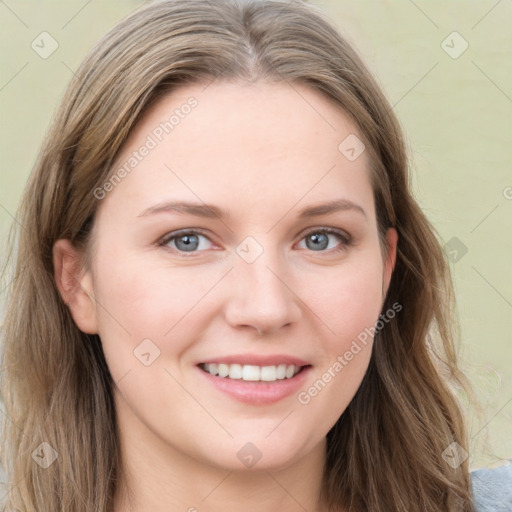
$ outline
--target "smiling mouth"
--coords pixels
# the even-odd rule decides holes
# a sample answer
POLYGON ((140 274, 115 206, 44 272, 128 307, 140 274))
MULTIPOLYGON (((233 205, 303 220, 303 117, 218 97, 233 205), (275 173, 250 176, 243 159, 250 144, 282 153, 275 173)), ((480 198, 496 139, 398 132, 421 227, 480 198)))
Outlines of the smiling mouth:
POLYGON ((264 366, 235 364, 213 363, 200 363, 199 368, 210 375, 233 380, 241 380, 251 382, 272 382, 291 379, 297 375, 302 371, 309 366, 285 365, 287 364, 264 366))

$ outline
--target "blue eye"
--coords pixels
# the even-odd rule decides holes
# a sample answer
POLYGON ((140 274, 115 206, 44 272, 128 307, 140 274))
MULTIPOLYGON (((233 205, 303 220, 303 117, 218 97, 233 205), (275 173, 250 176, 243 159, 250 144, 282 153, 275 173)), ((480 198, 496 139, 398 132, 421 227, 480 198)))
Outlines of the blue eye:
POLYGON ((349 245, 350 245, 350 237, 342 233, 335 230, 325 229, 320 229, 322 230, 311 231, 303 238, 299 244, 299 248, 306 248, 310 250, 318 252, 328 250, 335 249, 340 250, 349 245))
POLYGON ((166 246, 181 252, 193 252, 211 248, 211 241, 205 236, 192 231, 190 232, 184 232, 177 234, 172 234, 162 239, 161 244, 162 246, 166 246))
MULTIPOLYGON (((306 249, 317 252, 334 251, 332 252, 340 251, 351 245, 351 238, 347 233, 332 229, 324 228, 311 231, 304 236, 297 246, 302 249, 306 249)), ((196 231, 184 231, 167 234, 159 243, 160 246, 168 248, 181 253, 192 253, 212 249, 213 244, 208 237, 196 231)))

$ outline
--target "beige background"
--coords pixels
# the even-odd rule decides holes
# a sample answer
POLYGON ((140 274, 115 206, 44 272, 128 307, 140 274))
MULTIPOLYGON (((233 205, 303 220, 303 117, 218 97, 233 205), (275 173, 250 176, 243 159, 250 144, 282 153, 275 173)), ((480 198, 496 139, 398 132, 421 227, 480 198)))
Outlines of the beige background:
MULTIPOLYGON (((340 29, 358 49, 383 86, 406 132, 411 153, 414 189, 419 202, 437 228, 451 256, 462 327, 461 355, 484 407, 484 419, 469 413, 473 452, 469 461, 473 468, 494 463, 498 457, 512 458, 512 275, 510 262, 512 258, 512 58, 512 2, 508 0, 471 1, 381 0, 315 1, 333 18, 340 29)), ((87 51, 117 20, 144 2, 139 1, 73 0, 45 1, 5 0, 0 2, 0 40, 2 49, 0 84, 1 134, 0 201, 0 256, 4 259, 7 230, 16 215, 17 204, 52 114, 65 86, 87 51), (59 46, 53 54, 44 59, 32 49, 31 43, 41 41, 41 32, 48 32, 59 46)), ((0 303, 4 297, 5 281, 0 286, 0 303)))

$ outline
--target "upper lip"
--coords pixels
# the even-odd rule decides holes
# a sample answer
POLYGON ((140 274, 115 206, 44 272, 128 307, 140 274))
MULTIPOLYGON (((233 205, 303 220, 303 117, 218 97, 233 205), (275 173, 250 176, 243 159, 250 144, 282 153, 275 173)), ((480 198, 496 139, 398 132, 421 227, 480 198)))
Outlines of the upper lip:
POLYGON ((220 364, 222 363, 229 364, 252 365, 257 366, 276 366, 284 364, 289 365, 294 365, 299 367, 311 365, 307 361, 293 356, 276 354, 274 355, 248 354, 237 354, 235 355, 229 355, 210 358, 200 362, 199 364, 209 364, 213 363, 220 364))

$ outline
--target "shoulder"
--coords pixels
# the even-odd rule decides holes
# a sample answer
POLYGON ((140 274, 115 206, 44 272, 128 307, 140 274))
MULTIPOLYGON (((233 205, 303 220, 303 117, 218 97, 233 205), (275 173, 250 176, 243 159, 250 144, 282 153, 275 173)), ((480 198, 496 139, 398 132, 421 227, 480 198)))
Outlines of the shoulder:
POLYGON ((474 503, 476 512, 508 512, 512 511, 512 462, 510 460, 508 465, 502 466, 495 469, 480 469, 471 472, 471 478, 472 482, 474 503))

